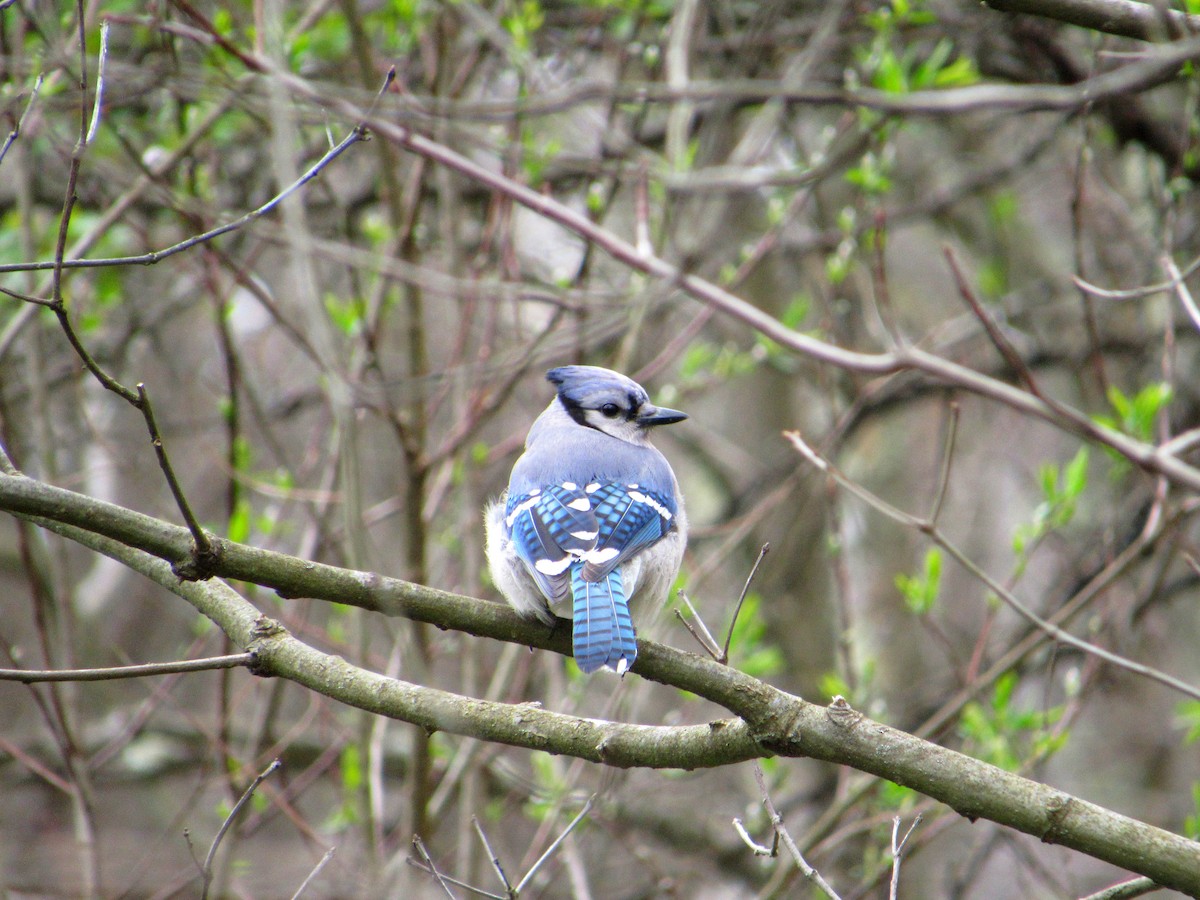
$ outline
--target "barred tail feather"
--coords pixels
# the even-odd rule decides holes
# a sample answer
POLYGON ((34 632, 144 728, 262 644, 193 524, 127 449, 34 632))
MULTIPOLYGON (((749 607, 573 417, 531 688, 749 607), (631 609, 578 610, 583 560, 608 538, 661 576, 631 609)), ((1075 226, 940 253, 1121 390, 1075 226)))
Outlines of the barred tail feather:
POLYGON ((582 563, 572 566, 573 622, 573 649, 577 665, 586 674, 606 666, 623 675, 632 665, 637 656, 636 637, 622 582, 622 572, 618 568, 599 581, 587 581, 581 576, 584 567, 582 563))

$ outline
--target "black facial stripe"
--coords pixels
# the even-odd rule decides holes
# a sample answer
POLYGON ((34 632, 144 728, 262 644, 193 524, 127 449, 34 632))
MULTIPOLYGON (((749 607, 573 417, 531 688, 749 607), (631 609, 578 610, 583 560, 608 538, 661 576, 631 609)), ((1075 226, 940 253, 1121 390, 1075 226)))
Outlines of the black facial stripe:
POLYGON ((600 411, 585 407, 566 398, 560 396, 560 400, 568 413, 575 422, 582 426, 590 428, 604 434, 604 430, 587 419, 587 411, 598 412, 600 411))
MULTIPOLYGON (((566 411, 577 424, 605 433, 601 428, 588 420, 587 412, 591 411, 603 414, 599 408, 586 407, 567 397, 559 395, 559 399, 566 411)), ((640 404, 638 396, 632 392, 626 396, 630 407, 622 410, 622 419, 630 422, 635 421, 640 404)))
POLYGON ((586 419, 586 411, 576 403, 569 399, 560 395, 560 401, 570 416, 577 424, 589 427, 593 427, 586 419))
POLYGON ((628 402, 625 417, 627 421, 631 421, 636 418, 637 412, 641 405, 638 395, 631 391, 627 396, 628 402))

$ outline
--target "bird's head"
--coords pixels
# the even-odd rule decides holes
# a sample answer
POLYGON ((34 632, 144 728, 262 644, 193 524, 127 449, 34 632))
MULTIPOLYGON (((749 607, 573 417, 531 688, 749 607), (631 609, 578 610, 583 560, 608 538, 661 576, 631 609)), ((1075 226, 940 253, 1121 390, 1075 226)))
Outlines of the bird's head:
POLYGON ((547 379, 557 386, 559 402, 577 424, 595 429, 620 440, 641 444, 646 442, 649 431, 656 426, 678 422, 687 418, 686 413, 652 404, 645 389, 631 379, 612 370, 593 366, 574 365, 555 368, 547 372, 547 379))

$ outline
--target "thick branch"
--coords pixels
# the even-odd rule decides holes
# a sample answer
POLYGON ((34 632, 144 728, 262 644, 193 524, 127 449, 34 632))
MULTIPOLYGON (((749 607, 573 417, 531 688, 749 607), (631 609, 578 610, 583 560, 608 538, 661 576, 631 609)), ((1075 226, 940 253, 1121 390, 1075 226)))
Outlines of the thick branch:
MULTIPOLYGON (((285 677, 344 703, 430 728, 614 765, 683 768, 717 765, 769 754, 812 758, 847 765, 913 788, 944 803, 970 819, 985 818, 1109 862, 1193 895, 1200 894, 1200 845, 861 716, 838 698, 828 708, 814 705, 710 660, 642 640, 634 673, 697 694, 732 711, 742 719, 679 727, 625 725, 565 716, 532 705, 492 703, 386 678, 304 645, 222 582, 180 583, 169 565, 191 552, 188 530, 20 476, 0 476, 0 509, 40 519, 41 523, 129 565, 191 602, 243 649, 256 653, 259 674, 285 677)), ((484 636, 566 653, 570 643, 564 621, 552 630, 520 618, 506 607, 367 573, 354 572, 223 541, 216 544, 215 573, 275 588, 286 595, 324 598, 484 636)))
POLYGON ((1030 14, 1110 34, 1148 41, 1162 41, 1200 31, 1200 17, 1167 8, 1165 4, 1140 2, 1136 0, 984 0, 986 5, 998 11, 1030 14))
MULTIPOLYGON (((354 666, 341 657, 321 652, 292 636, 279 622, 264 615, 223 581, 193 582, 179 580, 169 563, 116 541, 76 527, 43 522, 46 527, 125 564, 183 598, 219 626, 232 641, 254 655, 253 671, 261 676, 286 678, 348 705, 438 731, 470 736, 482 740, 567 755, 618 767, 675 768, 690 769, 724 765, 768 755, 752 737, 749 725, 741 719, 727 719, 700 725, 674 727, 624 724, 576 717, 548 711, 535 704, 511 704, 474 699, 388 677, 354 666)), ((495 605, 472 601, 479 606, 495 605)))

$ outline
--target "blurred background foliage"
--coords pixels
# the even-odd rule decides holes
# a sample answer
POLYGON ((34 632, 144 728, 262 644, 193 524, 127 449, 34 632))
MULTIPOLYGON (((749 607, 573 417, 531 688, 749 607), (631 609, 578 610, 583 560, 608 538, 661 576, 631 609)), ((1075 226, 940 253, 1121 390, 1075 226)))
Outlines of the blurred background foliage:
MULTIPOLYGON (((482 555, 481 507, 501 490, 529 423, 552 396, 542 371, 573 361, 620 368, 692 418, 658 439, 680 476, 693 530, 679 586, 720 639, 762 544, 771 543, 732 634, 732 664, 819 703, 838 693, 869 715, 1174 831, 1200 832, 1200 708, 1161 686, 1045 641, 925 537, 836 488, 781 436, 796 428, 850 478, 914 516, 940 505, 939 526, 980 567, 1047 617, 1089 590, 1070 626, 1093 643, 1200 684, 1194 501, 1048 423, 910 372, 879 376, 818 365, 614 258, 501 194, 376 136, 333 160, 291 200, 241 229, 153 264, 65 269, 60 286, 79 337, 99 363, 127 384, 146 383, 183 489, 207 528, 240 541, 494 599, 482 555)), ((72 155, 81 160, 65 257, 116 258, 158 251, 252 211, 292 183, 355 125, 336 101, 351 102, 555 199, 643 249, 730 290, 796 330, 863 352, 913 344, 999 379, 1021 383, 964 301, 946 252, 1045 394, 1148 442, 1197 427, 1197 326, 1171 289, 1115 300, 1083 293, 1072 277, 1115 290, 1159 283, 1200 254, 1197 211, 1197 78, 1190 64, 1167 84, 1068 108, 972 105, 896 111, 936 90, 1072 84, 1136 60, 1149 43, 949 0, 822 2, 309 0, 85 2, 0 3, 0 113, 15 138, 0 161, 0 266, 54 259, 72 155), (100 119, 92 142, 77 146, 96 94, 102 22, 108 25, 100 119), (897 100, 893 111, 853 102, 860 89, 897 100)), ((809 889, 785 861, 755 858, 728 823, 739 816, 756 836, 770 830, 749 765, 708 772, 627 772, 418 730, 334 705, 295 686, 236 671, 119 682, 0 689, 0 882, 9 896, 195 896, 199 879, 182 830, 201 854, 241 791, 277 755, 284 761, 224 842, 215 891, 227 896, 290 897, 329 846, 338 850, 307 896, 443 896, 443 887, 410 863, 416 832, 441 872, 500 893, 473 820, 516 881, 596 793, 594 805, 521 896, 628 897, 804 896, 809 889)), ((923 815, 903 866, 906 897, 1078 897, 1122 876, 1107 865, 952 813, 905 789, 820 763, 767 761, 770 792, 811 862, 847 896, 881 896, 890 875, 891 817, 923 815)), ((177 522, 139 416, 84 372, 51 310, 0 297, 0 439, 25 473, 177 522)), ((223 653, 223 637, 183 605, 112 563, 7 520, 0 524, 3 666, 97 666, 223 653)), ((627 722, 705 722, 715 709, 637 678, 581 677, 570 660, 246 587, 249 597, 302 638, 378 671, 452 691, 627 722)), ((634 610, 642 635, 700 651, 674 614, 634 610)), ((49 295, 48 271, 6 272, 0 285, 29 296, 49 295)))

